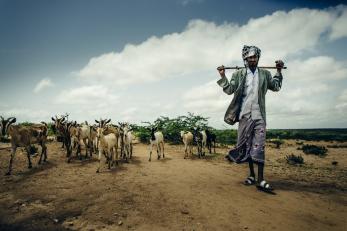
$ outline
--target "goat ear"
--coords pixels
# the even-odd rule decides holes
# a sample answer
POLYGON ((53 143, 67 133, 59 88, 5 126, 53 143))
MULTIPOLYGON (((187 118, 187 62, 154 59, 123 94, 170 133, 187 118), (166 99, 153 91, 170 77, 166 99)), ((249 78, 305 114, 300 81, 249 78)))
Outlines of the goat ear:
POLYGON ((95 120, 96 123, 101 123, 97 120, 95 120))
POLYGON ((110 119, 106 121, 105 124, 109 123, 110 121, 111 123, 111 119, 110 119))
POLYGON ((51 117, 52 120, 55 121, 57 121, 53 118, 55 117, 51 117))
POLYGON ((61 122, 65 121, 65 117, 63 117, 61 121, 61 122))
POLYGON ((10 120, 10 124, 15 123, 16 122, 16 118, 11 117, 14 119, 10 120))

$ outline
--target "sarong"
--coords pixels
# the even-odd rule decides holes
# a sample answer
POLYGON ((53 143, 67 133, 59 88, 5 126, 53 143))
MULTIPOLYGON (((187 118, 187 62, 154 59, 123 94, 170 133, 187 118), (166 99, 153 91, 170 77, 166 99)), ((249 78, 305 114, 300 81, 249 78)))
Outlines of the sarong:
POLYGON ((234 149, 230 150, 227 156, 228 159, 237 163, 242 163, 247 162, 250 157, 254 162, 259 163, 264 163, 265 157, 265 149, 266 129, 266 125, 264 119, 256 120, 252 120, 250 114, 241 118, 239 122, 238 133, 238 138, 236 147, 234 149))

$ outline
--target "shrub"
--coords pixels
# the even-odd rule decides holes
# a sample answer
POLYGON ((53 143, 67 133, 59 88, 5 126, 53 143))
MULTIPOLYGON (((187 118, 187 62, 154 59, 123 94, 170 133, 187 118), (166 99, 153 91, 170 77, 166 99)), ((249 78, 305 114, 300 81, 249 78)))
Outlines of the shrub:
POLYGON ((267 141, 276 145, 276 149, 277 147, 279 150, 280 146, 284 143, 284 141, 278 138, 276 139, 271 139, 267 141))
POLYGON ((288 154, 285 158, 288 164, 293 165, 299 164, 303 164, 304 162, 304 158, 300 155, 301 156, 297 156, 293 154, 289 155, 288 154))
POLYGON ((338 145, 334 144, 335 145, 327 145, 328 148, 347 148, 347 145, 343 145, 342 143, 342 145, 338 145))
POLYGON ((305 154, 311 154, 316 155, 320 157, 322 157, 326 156, 327 151, 328 151, 324 146, 308 145, 303 145, 302 149, 305 154))

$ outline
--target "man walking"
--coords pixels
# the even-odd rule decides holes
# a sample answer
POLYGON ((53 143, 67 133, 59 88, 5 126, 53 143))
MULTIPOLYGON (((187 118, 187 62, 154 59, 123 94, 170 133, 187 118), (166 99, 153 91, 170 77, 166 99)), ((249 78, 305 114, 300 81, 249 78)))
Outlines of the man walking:
POLYGON ((222 87, 224 92, 229 95, 234 94, 233 99, 227 110, 224 118, 225 122, 232 125, 239 121, 238 130, 238 138, 236 147, 230 151, 226 158, 230 161, 238 163, 243 163, 248 162, 250 172, 244 183, 246 185, 252 185, 256 184, 259 189, 270 192, 272 188, 269 183, 264 180, 265 145, 266 131, 266 122, 265 95, 268 89, 275 91, 281 90, 282 78, 281 70, 285 64, 280 60, 276 61, 277 74, 273 77, 269 71, 258 67, 258 62, 261 55, 261 50, 255 46, 244 46, 242 52, 242 57, 246 67, 234 72, 230 81, 226 78, 224 65, 217 68, 222 79, 217 81, 218 85, 222 87), (254 162, 258 167, 258 179, 256 180, 254 168, 254 162))

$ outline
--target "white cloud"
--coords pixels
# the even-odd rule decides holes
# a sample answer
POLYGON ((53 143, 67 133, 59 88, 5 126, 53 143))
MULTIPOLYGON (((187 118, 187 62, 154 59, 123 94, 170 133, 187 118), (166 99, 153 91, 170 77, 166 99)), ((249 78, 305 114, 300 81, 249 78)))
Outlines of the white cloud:
POLYGON ((24 108, 22 107, 5 107, 0 109, 0 114, 5 118, 12 117, 16 117, 18 122, 23 122, 27 121, 32 122, 36 122, 38 123, 42 121, 47 121, 50 115, 51 114, 47 111, 43 109, 24 108))
POLYGON ((342 101, 343 102, 347 103, 347 89, 346 89, 342 91, 338 98, 338 100, 342 101))
POLYGON ((118 103, 118 96, 112 94, 110 90, 106 87, 101 85, 93 85, 89 86, 84 86, 63 91, 56 97, 55 102, 59 104, 82 105, 89 105, 93 108, 95 108, 114 105, 114 104, 118 103))
POLYGON ((183 6, 187 6, 189 4, 197 3, 201 3, 205 1, 203 0, 182 0, 181 3, 183 6))
POLYGON ((288 67, 284 72, 284 79, 282 91, 274 93, 270 92, 267 96, 267 118, 271 127, 297 127, 329 120, 334 113, 341 113, 335 119, 347 125, 347 121, 340 115, 347 110, 346 102, 341 100, 345 97, 344 93, 337 95, 343 87, 342 83, 347 77, 347 63, 325 55, 317 49, 326 43, 334 43, 335 39, 344 37, 344 27, 340 26, 345 19, 346 6, 340 6, 324 10, 296 9, 288 12, 278 11, 273 14, 250 20, 244 25, 229 23, 218 24, 201 20, 192 20, 182 32, 168 34, 161 37, 151 37, 139 44, 127 44, 122 51, 106 53, 93 58, 80 70, 75 72, 83 86, 62 91, 55 99, 55 103, 74 112, 73 116, 92 121, 96 118, 112 118, 112 120, 135 122, 152 121, 162 115, 171 117, 191 112, 209 117, 212 125, 220 128, 224 125, 223 118, 226 109, 232 98, 224 93, 216 83, 218 75, 215 69, 219 64, 232 65, 242 65, 241 54, 242 45, 246 44, 259 46, 262 50, 260 65, 269 65, 279 58, 283 59, 288 67), (194 79, 197 75, 202 78, 194 79))
POLYGON ((41 82, 38 82, 33 91, 35 92, 33 93, 38 93, 44 89, 50 87, 54 86, 54 85, 51 79, 49 78, 45 78, 41 80, 39 81, 41 82))
POLYGON ((343 20, 344 14, 340 15, 341 7, 328 10, 295 9, 289 12, 278 11, 270 15, 255 19, 251 19, 247 24, 241 26, 231 23, 225 23, 220 25, 202 20, 192 20, 183 32, 169 34, 162 37, 152 37, 137 45, 128 44, 120 53, 112 52, 92 58, 86 66, 76 73, 82 80, 115 85, 139 84, 145 82, 151 82, 169 78, 183 76, 200 70, 210 70, 223 63, 228 62, 240 65, 241 49, 243 44, 256 44, 264 51, 260 62, 269 64, 279 57, 283 58, 312 49, 317 45, 322 35, 330 30, 333 25, 338 25, 338 20, 343 20))
POLYGON ((347 36, 347 8, 344 6, 339 6, 338 10, 339 9, 341 10, 340 15, 340 17, 336 20, 332 26, 332 30, 329 37, 332 40, 334 40, 342 38, 347 36))
MULTIPOLYGON (((346 105, 347 99, 347 92, 345 89, 338 98, 341 102, 334 108, 336 102, 332 94, 338 87, 338 81, 347 78, 347 69, 345 64, 337 61, 331 57, 312 57, 305 60, 296 60, 288 62, 288 70, 283 71, 284 78, 282 88, 280 92, 273 92, 269 91, 266 98, 267 116, 267 120, 272 122, 270 125, 276 124, 276 127, 299 127, 298 120, 305 124, 308 120, 313 121, 319 118, 328 120, 337 110, 347 109, 346 105)), ((189 111, 197 113, 203 113, 214 118, 219 117, 219 122, 216 126, 221 126, 223 122, 222 120, 227 107, 233 96, 226 95, 216 83, 218 74, 216 72, 216 79, 200 86, 196 86, 190 89, 182 98, 185 108, 189 111)))

